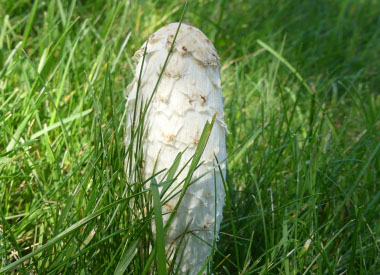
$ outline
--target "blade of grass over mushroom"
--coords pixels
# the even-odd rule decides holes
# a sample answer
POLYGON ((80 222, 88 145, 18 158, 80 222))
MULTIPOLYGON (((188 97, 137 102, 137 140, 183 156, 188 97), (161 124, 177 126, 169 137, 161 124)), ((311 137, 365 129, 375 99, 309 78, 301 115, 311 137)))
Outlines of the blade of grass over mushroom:
MULTIPOLYGON (((207 259, 201 269, 199 273, 203 273, 206 269, 207 267, 207 273, 209 274, 212 272, 209 272, 210 264, 211 263, 213 262, 213 258, 215 253, 217 237, 216 223, 214 222, 213 229, 214 236, 211 250, 210 255, 208 255, 207 259)), ((214 203, 215 207, 214 208, 214 220, 215 222, 217 219, 217 195, 216 197, 217 191, 217 187, 216 178, 217 180, 216 173, 216 169, 215 169, 211 172, 213 172, 214 184, 214 195, 215 193, 214 199, 214 203)), ((216 155, 214 154, 215 161, 222 178, 223 178, 223 174, 221 170, 220 164, 218 160, 216 155)))
POLYGON ((182 201, 183 198, 190 183, 194 172, 200 160, 207 143, 208 139, 210 135, 216 118, 216 114, 215 114, 211 122, 207 121, 204 127, 198 144, 196 150, 189 168, 188 174, 187 175, 177 203, 172 212, 165 226, 165 232, 167 232, 168 228, 169 228, 171 223, 175 216, 177 210, 182 201))
POLYGON ((183 152, 179 152, 181 153, 178 153, 171 167, 169 168, 168 173, 166 179, 168 180, 172 180, 174 178, 175 174, 176 173, 180 163, 182 156, 183 152))
MULTIPOLYGON (((175 274, 180 274, 181 268, 181 263, 183 262, 183 258, 185 250, 186 249, 177 249, 174 253, 173 260, 170 267, 172 271, 173 270, 175 269, 175 274)), ((180 245, 186 248, 186 247, 188 244, 188 240, 185 240, 185 238, 186 234, 182 234, 179 241, 180 245)), ((189 231, 189 224, 188 224, 185 229, 185 233, 189 231)))
POLYGON ((166 235, 164 230, 163 223, 161 204, 160 196, 157 182, 154 177, 151 181, 151 189, 153 197, 154 211, 154 217, 156 229, 156 237, 155 235, 156 240, 155 244, 157 248, 156 249, 158 272, 159 275, 163 275, 167 274, 166 267, 166 262, 165 239, 165 235, 166 235))
POLYGON ((163 186, 162 191, 160 195, 161 199, 165 194, 166 192, 170 187, 171 185, 174 181, 174 177, 177 170, 179 166, 182 156, 183 153, 181 152, 182 153, 178 153, 171 167, 169 168, 166 179, 167 184, 163 186))

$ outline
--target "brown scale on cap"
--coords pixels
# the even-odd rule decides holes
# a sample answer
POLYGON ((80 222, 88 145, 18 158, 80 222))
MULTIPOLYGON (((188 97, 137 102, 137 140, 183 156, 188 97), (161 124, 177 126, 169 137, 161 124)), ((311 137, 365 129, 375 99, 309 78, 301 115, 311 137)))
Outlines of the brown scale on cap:
POLYGON ((162 130, 161 132, 162 136, 169 142, 170 142, 174 141, 175 137, 175 135, 173 134, 165 134, 162 130))
POLYGON ((193 143, 193 145, 197 146, 199 142, 199 139, 198 138, 194 138, 193 143))
MULTIPOLYGON (((186 21, 184 21, 181 23, 190 27, 195 27, 194 25, 186 21)), ((191 29, 192 29, 193 28, 191 28, 191 29)))
POLYGON ((167 203, 163 205, 171 211, 175 210, 174 209, 174 208, 171 204, 167 203))
POLYGON ((206 101, 207 101, 206 96, 200 95, 201 99, 201 104, 204 105, 205 105, 206 101))
POLYGON ((214 222, 212 219, 212 221, 205 223, 203 226, 204 229, 208 228, 211 224, 212 226, 214 222))

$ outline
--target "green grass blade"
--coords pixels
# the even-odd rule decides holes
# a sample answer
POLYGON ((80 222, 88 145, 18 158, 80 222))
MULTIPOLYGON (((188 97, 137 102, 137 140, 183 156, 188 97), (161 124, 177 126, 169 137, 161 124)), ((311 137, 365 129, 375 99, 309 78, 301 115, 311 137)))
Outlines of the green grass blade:
POLYGON ((128 267, 137 253, 138 251, 137 246, 138 248, 139 242, 138 238, 137 240, 133 241, 128 248, 125 249, 122 256, 119 261, 117 266, 114 272, 114 275, 122 275, 128 267))
POLYGON ((62 126, 62 124, 66 124, 77 119, 82 118, 92 112, 92 109, 89 109, 82 112, 70 115, 70 116, 63 119, 62 118, 62 123, 61 122, 57 122, 35 133, 31 136, 30 140, 36 139, 45 134, 61 126, 62 126))
POLYGON ((39 2, 39 0, 35 0, 33 4, 30 15, 29 14, 29 19, 27 24, 25 30, 23 37, 22 45, 23 49, 25 46, 31 31, 35 17, 37 9, 39 2))
POLYGON ((165 243, 166 235, 164 230, 163 223, 161 203, 159 191, 157 183, 154 177, 151 181, 151 188, 153 197, 154 209, 154 217, 156 229, 156 240, 155 244, 157 248, 157 257, 158 275, 167 275, 166 264, 166 258, 165 243))
POLYGON ((303 85, 310 94, 312 94, 313 93, 311 89, 299 72, 282 56, 276 51, 264 42, 260 40, 257 40, 257 43, 269 52, 274 56, 281 62, 293 73, 294 73, 297 78, 303 85))
POLYGON ((26 116, 20 124, 14 134, 11 140, 6 148, 7 153, 8 152, 12 150, 19 141, 21 135, 27 125, 27 124, 29 120, 32 115, 33 114, 30 114, 26 116))

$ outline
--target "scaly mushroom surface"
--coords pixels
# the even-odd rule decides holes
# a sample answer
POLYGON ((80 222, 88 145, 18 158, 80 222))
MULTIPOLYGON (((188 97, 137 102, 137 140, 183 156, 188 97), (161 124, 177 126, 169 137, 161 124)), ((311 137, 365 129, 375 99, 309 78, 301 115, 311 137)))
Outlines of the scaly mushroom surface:
MULTIPOLYGON (((197 274, 211 252, 215 234, 217 239, 222 217, 225 194, 221 176, 225 177, 226 165, 224 161, 227 157, 226 150, 225 136, 227 129, 224 119, 219 57, 212 43, 200 30, 189 24, 182 23, 175 41, 173 49, 155 94, 146 114, 146 125, 144 139, 144 161, 143 174, 145 178, 149 178, 154 172, 169 168, 179 152, 185 151, 180 162, 179 168, 183 167, 194 154, 206 121, 211 121, 215 114, 216 119, 207 144, 201 159, 202 164, 193 175, 193 179, 200 177, 195 183, 189 186, 166 236, 166 250, 169 260, 175 249, 179 249, 179 255, 183 254, 179 268, 182 274, 197 274), (215 155, 219 161, 221 169, 216 166, 215 155)), ((127 107, 128 111, 127 117, 126 146, 130 141, 130 136, 133 118, 134 105, 139 109, 141 102, 149 99, 157 82, 174 39, 179 23, 171 23, 161 28, 152 35, 134 55, 137 62, 134 80, 128 87, 127 107), (138 84, 141 72, 140 87, 138 84), (144 62, 143 56, 146 50, 144 62)), ((189 163, 166 193, 180 191, 189 168, 189 163)), ((165 225, 178 200, 178 195, 163 205, 163 219, 165 225)), ((159 174, 157 181, 162 179, 159 174)))

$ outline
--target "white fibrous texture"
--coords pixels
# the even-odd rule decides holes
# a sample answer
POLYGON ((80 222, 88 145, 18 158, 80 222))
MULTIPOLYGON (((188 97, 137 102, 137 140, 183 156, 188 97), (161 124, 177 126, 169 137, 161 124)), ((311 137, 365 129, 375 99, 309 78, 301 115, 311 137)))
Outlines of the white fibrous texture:
MULTIPOLYGON (((216 118, 207 144, 201 158, 202 165, 194 172, 192 179, 200 178, 189 186, 166 236, 166 250, 168 259, 178 248, 177 266, 181 274, 197 274, 211 253, 214 239, 218 237, 224 203, 225 193, 222 181, 226 170, 226 149, 225 136, 227 129, 224 120, 219 58, 214 47, 208 38, 197 28, 183 23, 180 27, 163 74, 156 91, 149 106, 145 121, 143 175, 147 180, 156 171, 170 168, 179 152, 184 151, 178 168, 186 167, 165 194, 180 192, 190 165, 189 161, 195 152, 203 129, 207 121, 211 122, 215 114, 216 118)), ((135 55, 137 63, 134 79, 128 88, 127 103, 127 133, 125 143, 129 145, 132 124, 135 102, 140 107, 141 101, 145 102, 151 97, 176 34, 179 23, 171 23, 156 31, 135 55), (146 51, 144 62, 142 57, 146 51), (140 85, 138 84, 141 72, 140 85)), ((163 205, 162 211, 165 225, 179 198, 178 194, 163 205)), ((157 175, 157 181, 162 180, 162 175, 157 175)))

